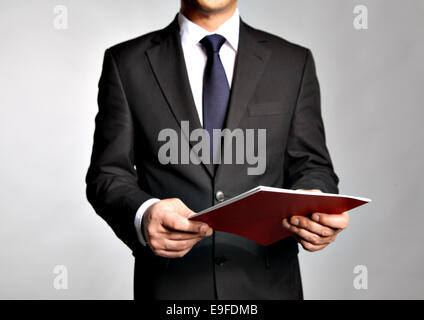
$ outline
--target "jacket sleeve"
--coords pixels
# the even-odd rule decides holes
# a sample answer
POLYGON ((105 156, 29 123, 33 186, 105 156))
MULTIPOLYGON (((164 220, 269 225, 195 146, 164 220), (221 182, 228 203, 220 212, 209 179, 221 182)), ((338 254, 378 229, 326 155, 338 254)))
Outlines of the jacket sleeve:
POLYGON ((334 193, 338 193, 338 178, 334 171, 328 150, 326 146, 324 126, 321 114, 320 97, 320 90, 318 80, 316 74, 314 61, 311 52, 307 49, 305 60, 304 69, 295 109, 293 116, 286 150, 285 169, 285 181, 286 187, 294 189, 319 189, 324 192, 334 193))
POLYGON ((141 204, 152 197, 139 188, 137 174, 134 164, 134 133, 133 122, 130 110, 119 74, 118 68, 114 58, 108 49, 106 50, 103 64, 103 68, 99 83, 98 102, 99 109, 95 119, 95 130, 91 162, 86 177, 86 194, 89 201, 95 210, 111 227, 119 238, 134 251, 140 244, 138 240, 134 224, 135 215, 141 204))

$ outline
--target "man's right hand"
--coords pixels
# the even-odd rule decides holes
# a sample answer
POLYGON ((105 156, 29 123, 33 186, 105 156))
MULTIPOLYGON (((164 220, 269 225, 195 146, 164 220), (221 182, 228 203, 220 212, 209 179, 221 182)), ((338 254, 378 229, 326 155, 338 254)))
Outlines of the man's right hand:
POLYGON ((205 237, 212 236, 213 230, 206 224, 201 222, 188 220, 188 217, 194 213, 179 199, 174 198, 172 199, 164 199, 150 206, 143 215, 143 230, 144 236, 150 247, 156 255, 169 258, 177 258, 182 257, 189 252, 194 245, 205 237))

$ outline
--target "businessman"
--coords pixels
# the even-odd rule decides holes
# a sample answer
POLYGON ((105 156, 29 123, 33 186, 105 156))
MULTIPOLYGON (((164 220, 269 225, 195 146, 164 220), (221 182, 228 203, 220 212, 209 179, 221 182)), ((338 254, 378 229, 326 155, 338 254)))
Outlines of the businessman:
MULTIPOLYGON (((206 224, 189 220, 190 215, 260 185, 336 193, 338 181, 326 146, 323 122, 321 116, 319 87, 313 58, 309 50, 268 33, 252 28, 240 19, 236 0, 182 0, 180 11, 171 24, 165 28, 109 48, 105 53, 102 73, 99 83, 98 106, 91 163, 86 178, 88 199, 98 214, 104 218, 119 238, 127 244, 135 257, 134 296, 138 299, 303 299, 298 259, 298 243, 308 251, 321 250, 335 240, 337 234, 348 225, 348 213, 337 215, 313 213, 307 217, 293 216, 282 221, 280 227, 290 229, 293 236, 268 246, 263 246, 236 235, 214 231, 206 224), (164 143, 160 133, 163 128, 180 132, 183 123, 190 124, 190 131, 202 129, 211 134, 218 129, 241 130, 266 129, 266 149, 253 148, 245 152, 264 153, 267 168, 260 174, 247 174, 248 163, 223 163, 216 161, 222 153, 237 153, 233 145, 216 147, 212 138, 209 142, 211 161, 163 163, 158 155, 164 143)), ((183 135, 174 150, 181 150, 182 143, 189 143, 191 150, 196 146, 183 135)))

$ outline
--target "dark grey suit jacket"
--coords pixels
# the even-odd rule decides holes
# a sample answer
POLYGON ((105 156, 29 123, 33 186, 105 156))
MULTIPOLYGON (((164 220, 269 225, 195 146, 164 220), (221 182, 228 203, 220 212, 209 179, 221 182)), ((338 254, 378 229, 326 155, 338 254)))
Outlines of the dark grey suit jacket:
POLYGON ((157 141, 160 129, 171 128, 179 132, 181 121, 188 120, 192 130, 201 127, 191 92, 179 37, 179 26, 176 18, 168 27, 120 44, 106 50, 98 97, 99 111, 97 115, 91 164, 86 177, 88 199, 98 214, 104 218, 114 231, 131 249, 136 258, 135 283, 135 298, 182 299, 297 299, 303 297, 297 258, 298 246, 294 239, 290 238, 265 247, 238 236, 219 232, 197 244, 184 258, 168 259, 155 256, 148 247, 140 246, 133 223, 136 211, 143 202, 153 197, 162 199, 178 197, 192 210, 198 211, 218 203, 215 194, 221 190, 227 199, 259 185, 299 189, 316 189, 336 193, 338 182, 326 147, 324 129, 321 116, 319 87, 313 59, 310 51, 273 35, 254 29, 241 21, 239 45, 229 107, 225 127, 230 129, 267 128, 267 167, 263 175, 247 175, 247 165, 219 165, 215 170, 209 165, 199 164, 162 165, 158 160, 158 151, 163 142, 157 141))

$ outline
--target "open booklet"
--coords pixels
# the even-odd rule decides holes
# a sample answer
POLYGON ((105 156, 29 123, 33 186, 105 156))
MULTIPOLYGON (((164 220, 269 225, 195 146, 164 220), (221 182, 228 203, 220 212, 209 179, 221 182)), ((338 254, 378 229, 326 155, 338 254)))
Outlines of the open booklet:
POLYGON ((300 216, 305 216, 317 212, 331 214, 339 214, 367 203, 372 200, 359 197, 336 194, 309 192, 311 191, 293 190, 262 186, 259 186, 193 215, 188 219, 205 222, 210 225, 214 230, 236 234, 254 241, 263 245, 269 245, 292 234, 282 226, 282 219, 295 215, 300 216))

